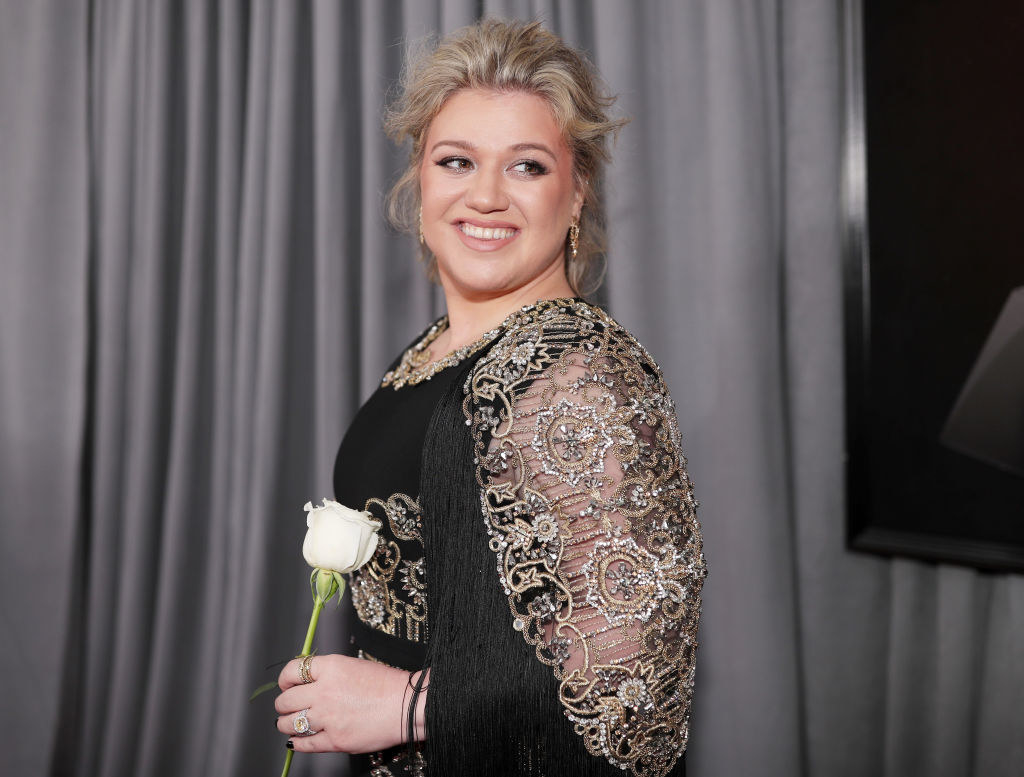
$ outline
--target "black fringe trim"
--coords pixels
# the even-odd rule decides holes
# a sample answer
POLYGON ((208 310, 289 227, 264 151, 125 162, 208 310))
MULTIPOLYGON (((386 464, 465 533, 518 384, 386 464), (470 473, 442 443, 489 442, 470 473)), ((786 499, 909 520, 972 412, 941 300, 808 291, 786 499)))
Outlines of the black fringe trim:
POLYGON ((423 539, 428 603, 429 642, 424 667, 431 669, 426 705, 426 758, 430 777, 521 775, 531 777, 561 777, 567 775, 624 775, 623 771, 586 751, 581 737, 564 714, 552 668, 541 663, 519 632, 514 630, 507 596, 500 587, 495 554, 490 550, 482 512, 480 488, 475 475, 472 435, 463 411, 464 386, 474 364, 473 359, 460 372, 435 409, 427 431, 422 462, 420 492, 423 515, 423 539))

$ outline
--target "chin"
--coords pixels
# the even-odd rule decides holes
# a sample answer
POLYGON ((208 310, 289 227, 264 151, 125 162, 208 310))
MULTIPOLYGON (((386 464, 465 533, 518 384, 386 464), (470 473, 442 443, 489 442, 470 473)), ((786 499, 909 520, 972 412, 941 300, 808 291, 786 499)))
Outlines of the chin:
POLYGON ((489 278, 468 278, 464 276, 458 277, 449 277, 446 284, 442 277, 442 286, 457 292, 461 296, 468 299, 479 298, 490 298, 513 292, 522 285, 508 280, 489 278))
MULTIPOLYGON (((463 244, 451 245, 444 241, 440 241, 448 259, 442 261, 438 252, 438 269, 445 292, 451 291, 467 298, 484 298, 513 293, 542 279, 541 286, 558 285, 560 276, 558 272, 552 272, 553 266, 564 262, 559 251, 560 246, 515 245, 514 243, 496 251, 480 252, 468 250, 463 244), (558 252, 557 256, 548 261, 539 262, 528 257, 545 254, 549 251, 558 252)), ((537 289, 540 294, 545 294, 544 289, 537 289)))
POLYGON ((498 290, 515 284, 515 279, 508 271, 508 263, 502 256, 494 255, 483 258, 471 257, 461 257, 455 262, 439 263, 439 271, 442 278, 447 280, 449 284, 459 289, 492 290, 498 290))

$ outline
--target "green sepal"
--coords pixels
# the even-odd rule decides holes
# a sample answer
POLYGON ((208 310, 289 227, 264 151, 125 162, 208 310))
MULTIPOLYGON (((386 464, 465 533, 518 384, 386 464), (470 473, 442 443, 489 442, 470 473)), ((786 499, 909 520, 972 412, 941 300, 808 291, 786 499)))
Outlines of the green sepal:
POLYGON ((310 586, 314 604, 314 606, 317 600, 317 593, 316 582, 318 574, 320 570, 318 568, 314 568, 311 574, 310 579, 310 586))
POLYGON ((337 588, 337 599, 336 606, 340 607, 346 588, 347 581, 344 576, 339 572, 334 572, 335 581, 337 588))
POLYGON ((332 569, 316 569, 310 580, 313 590, 313 602, 322 602, 326 604, 331 601, 331 597, 335 595, 338 591, 338 578, 342 576, 332 569))

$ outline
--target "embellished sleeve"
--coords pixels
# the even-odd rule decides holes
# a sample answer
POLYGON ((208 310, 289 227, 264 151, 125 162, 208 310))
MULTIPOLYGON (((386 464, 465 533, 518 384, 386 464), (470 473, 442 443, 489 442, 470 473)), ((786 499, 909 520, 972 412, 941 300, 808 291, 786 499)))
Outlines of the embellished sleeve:
POLYGON ((561 706, 590 753, 638 776, 666 775, 686 749, 696 651, 701 588, 706 572, 693 492, 682 453, 674 407, 658 368, 633 338, 599 310, 587 307, 583 319, 565 308, 514 330, 473 370, 465 408, 474 436, 483 516, 510 611, 510 623, 536 651, 537 659, 551 667, 561 706))

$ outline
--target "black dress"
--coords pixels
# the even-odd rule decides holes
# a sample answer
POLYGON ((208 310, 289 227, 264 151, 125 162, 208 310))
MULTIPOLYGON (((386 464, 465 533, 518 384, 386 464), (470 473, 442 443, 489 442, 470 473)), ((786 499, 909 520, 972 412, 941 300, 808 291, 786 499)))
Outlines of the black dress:
POLYGON ((514 313, 499 327, 439 362, 432 362, 429 345, 447 326, 444 318, 433 324, 399 359, 355 418, 341 445, 333 473, 337 500, 370 511, 382 522, 381 540, 371 562, 350 576, 353 654, 411 671, 430 666, 426 744, 353 758, 353 774, 509 774, 538 775, 589 774, 682 775, 705 565, 694 498, 682 455, 674 408, 657 366, 643 348, 603 311, 580 300, 542 301, 514 313))

